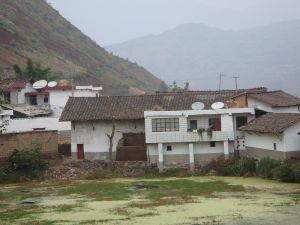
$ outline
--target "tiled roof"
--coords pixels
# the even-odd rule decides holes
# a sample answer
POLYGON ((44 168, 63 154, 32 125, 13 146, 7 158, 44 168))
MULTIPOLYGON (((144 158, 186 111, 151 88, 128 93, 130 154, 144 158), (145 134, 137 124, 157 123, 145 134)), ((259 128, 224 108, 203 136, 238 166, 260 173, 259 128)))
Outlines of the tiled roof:
POLYGON ((298 122, 300 122, 300 113, 268 113, 258 118, 253 120, 246 125, 240 128, 239 130, 244 131, 267 133, 280 133, 284 131, 284 130, 298 122))
POLYGON ((144 119, 144 111, 154 110, 158 108, 168 111, 185 110, 190 110, 193 102, 200 101, 204 103, 206 109, 209 109, 212 103, 219 101, 225 102, 238 93, 248 91, 243 89, 244 90, 230 91, 209 91, 173 93, 161 93, 154 95, 126 96, 110 96, 69 98, 60 119, 62 121, 80 121, 103 120, 110 120, 114 118, 118 120, 133 119, 144 119))
POLYGON ((21 79, 3 79, 5 80, 0 80, 0 91, 7 92, 13 90, 17 90, 22 89, 26 87, 26 83, 28 83, 28 81, 21 79))
POLYGON ((279 90, 280 91, 275 91, 256 93, 248 93, 247 96, 252 98, 263 102, 273 107, 280 107, 295 106, 300 105, 300 98, 296 97, 279 90))

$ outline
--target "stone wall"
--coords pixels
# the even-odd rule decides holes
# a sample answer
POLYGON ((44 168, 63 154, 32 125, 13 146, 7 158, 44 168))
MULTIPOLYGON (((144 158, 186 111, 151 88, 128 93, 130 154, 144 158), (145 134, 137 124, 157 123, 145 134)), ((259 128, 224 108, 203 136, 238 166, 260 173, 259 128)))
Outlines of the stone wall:
POLYGON ((13 133, 5 134, 1 134, 0 137, 0 160, 4 160, 10 156, 15 150, 28 149, 38 146, 43 154, 46 155, 57 154, 58 152, 58 135, 57 131, 34 131, 36 132, 13 133))

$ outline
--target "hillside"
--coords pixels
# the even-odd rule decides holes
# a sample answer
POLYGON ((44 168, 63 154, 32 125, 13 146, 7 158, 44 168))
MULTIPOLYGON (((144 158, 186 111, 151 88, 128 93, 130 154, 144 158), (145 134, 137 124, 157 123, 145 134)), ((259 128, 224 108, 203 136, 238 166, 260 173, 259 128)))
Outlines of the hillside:
POLYGON ((273 89, 283 89, 295 94, 300 95, 300 24, 300 20, 288 21, 251 29, 234 31, 215 28, 200 24, 185 24, 155 36, 147 36, 116 45, 108 46, 107 50, 136 62, 169 83, 176 79, 181 82, 190 81, 192 88, 210 89, 218 87, 218 75, 221 73, 225 74, 222 84, 222 88, 234 88, 234 82, 232 76, 240 76, 239 83, 240 87, 261 86, 267 86, 273 89))
MULTIPOLYGON (((140 91, 152 92, 158 90, 162 85, 161 81, 143 68, 134 63, 112 55, 107 52, 65 19, 44 0, 1 0, 0 5, 0 71, 4 68, 9 68, 16 63, 21 65, 24 64, 27 58, 32 58, 36 62, 40 62, 43 66, 48 67, 66 77, 74 74, 82 77, 88 74, 98 78, 100 83, 104 86, 105 94, 127 94, 129 89, 136 89, 140 91)), ((99 26, 94 29, 101 29, 99 26)))

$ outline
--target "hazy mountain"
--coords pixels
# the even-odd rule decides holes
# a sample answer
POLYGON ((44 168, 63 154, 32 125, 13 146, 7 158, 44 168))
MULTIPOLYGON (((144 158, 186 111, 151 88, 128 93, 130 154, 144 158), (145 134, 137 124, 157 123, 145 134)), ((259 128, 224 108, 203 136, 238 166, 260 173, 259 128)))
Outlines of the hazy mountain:
POLYGON ((201 24, 188 24, 182 25, 158 35, 148 36, 106 47, 107 50, 126 58, 137 62, 161 78, 169 83, 176 79, 181 82, 190 81, 193 88, 210 89, 214 89, 218 88, 218 78, 220 73, 225 74, 222 80, 222 88, 230 88, 234 87, 234 81, 232 76, 239 76, 239 87, 262 86, 267 86, 273 89, 284 89, 295 94, 300 95, 300 20, 277 23, 267 26, 244 30, 235 31, 218 29, 201 24))
MULTIPOLYGON (((161 81, 146 70, 136 64, 112 55, 107 52, 65 19, 55 10, 43 0, 0 0, 0 70, 7 67, 11 67, 15 63, 23 65, 28 57, 32 58, 34 62, 39 62, 57 72, 62 72, 64 77, 73 74, 79 74, 82 76, 89 74, 95 76, 104 87, 105 92, 109 94, 126 94, 130 90, 141 90, 151 92, 159 89, 161 85, 161 81)), ((101 29, 101 27, 95 27, 95 29, 101 29)))

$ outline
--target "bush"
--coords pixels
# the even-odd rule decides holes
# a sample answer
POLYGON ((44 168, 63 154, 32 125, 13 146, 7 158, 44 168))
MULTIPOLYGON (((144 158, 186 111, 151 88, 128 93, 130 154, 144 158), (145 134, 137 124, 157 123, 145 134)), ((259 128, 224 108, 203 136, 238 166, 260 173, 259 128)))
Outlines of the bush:
POLYGON ((264 158, 259 161, 258 168, 257 168, 259 175, 265 178, 269 179, 274 178, 274 173, 275 173, 277 168, 281 165, 281 161, 279 160, 272 159, 268 157, 266 158, 264 158))
POLYGON ((293 163, 295 164, 285 162, 285 163, 280 166, 276 171, 276 178, 283 182, 295 182, 300 183, 300 163, 293 163))
POLYGON ((240 164, 241 175, 251 175, 251 176, 255 174, 256 172, 256 159, 252 158, 242 158, 239 160, 240 164))
POLYGON ((9 161, 16 172, 24 175, 30 178, 35 178, 39 176, 41 172, 47 169, 47 165, 40 152, 39 148, 35 147, 37 148, 32 149, 28 149, 20 150, 15 152, 10 156, 8 161, 9 161))
POLYGON ((8 180, 8 176, 6 168, 0 167, 0 182, 4 182, 8 180))

